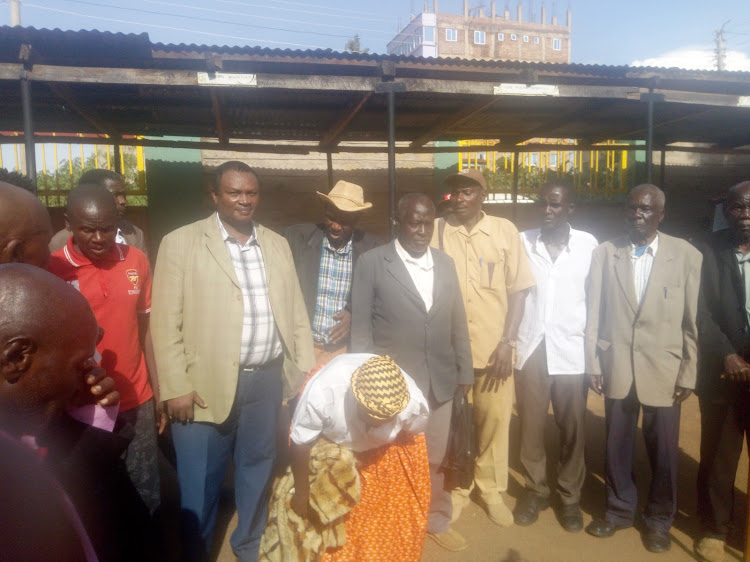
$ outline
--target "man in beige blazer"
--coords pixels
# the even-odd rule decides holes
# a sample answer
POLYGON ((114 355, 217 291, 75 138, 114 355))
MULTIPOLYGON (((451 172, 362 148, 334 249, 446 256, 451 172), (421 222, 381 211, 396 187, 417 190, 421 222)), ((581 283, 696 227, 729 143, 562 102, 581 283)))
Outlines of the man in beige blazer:
POLYGON ((255 172, 242 162, 226 162, 217 168, 212 195, 218 211, 210 217, 178 229, 163 238, 157 258, 153 288, 152 334, 160 379, 161 395, 171 418, 182 504, 185 560, 202 559, 211 547, 221 484, 231 457, 235 468, 235 492, 239 523, 230 541, 237 558, 243 561, 256 560, 267 513, 267 494, 276 451, 276 421, 282 398, 296 395, 304 374, 313 364, 313 343, 308 317, 288 245, 285 239, 251 220, 259 200, 259 181, 255 172))
POLYGON ((606 440, 606 511, 603 519, 595 519, 585 530, 595 537, 609 537, 619 530, 633 525, 637 507, 637 491, 632 472, 633 454, 639 411, 643 410, 642 430, 652 469, 652 482, 644 514, 643 544, 650 552, 663 552, 670 549, 669 531, 676 511, 678 450, 680 403, 690 395, 695 385, 697 369, 696 317, 702 260, 700 252, 684 241, 657 231, 664 214, 664 193, 654 185, 639 185, 629 193, 626 203, 626 216, 630 234, 599 245, 592 256, 587 299, 588 310, 585 337, 586 367, 592 390, 605 396, 606 440))

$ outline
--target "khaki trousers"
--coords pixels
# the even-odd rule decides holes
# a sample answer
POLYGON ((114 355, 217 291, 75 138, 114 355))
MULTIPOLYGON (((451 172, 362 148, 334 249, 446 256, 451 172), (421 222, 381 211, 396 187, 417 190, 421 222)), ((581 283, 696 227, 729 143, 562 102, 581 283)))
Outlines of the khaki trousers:
MULTIPOLYGON (((482 501, 487 505, 500 503, 503 501, 500 493, 506 492, 508 484, 508 468, 509 428, 513 409, 514 391, 514 379, 512 375, 507 379, 494 391, 483 390, 487 376, 482 374, 476 376, 472 392, 477 435, 478 455, 475 462, 474 485, 479 491, 482 501)), ((453 491, 454 501, 457 506, 466 504, 471 490, 458 489, 453 491)))

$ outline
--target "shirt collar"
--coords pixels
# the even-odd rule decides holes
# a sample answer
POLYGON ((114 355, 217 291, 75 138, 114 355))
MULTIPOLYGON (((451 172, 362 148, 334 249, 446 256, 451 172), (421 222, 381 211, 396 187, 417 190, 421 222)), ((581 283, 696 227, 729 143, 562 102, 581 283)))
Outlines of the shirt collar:
MULTIPOLYGON (((217 212, 216 216, 217 222, 222 238, 224 242, 231 241, 235 242, 239 244, 239 241, 228 233, 217 212)), ((256 230, 254 222, 252 232, 244 247, 257 243, 256 230)))
POLYGON ((480 219, 471 231, 470 233, 463 224, 457 223, 451 226, 450 221, 446 221, 446 228, 452 231, 460 231, 466 236, 471 236, 477 232, 481 232, 488 236, 492 236, 491 228, 485 212, 480 209, 480 219))
POLYGON ((324 235, 323 240, 323 247, 328 250, 336 254, 345 255, 351 253, 352 249, 352 238, 350 238, 346 244, 339 248, 334 248, 330 243, 326 235, 324 235))
MULTIPOLYGON (((644 253, 649 253, 653 257, 655 256, 658 250, 659 235, 657 233, 653 241, 649 244, 644 253)), ((631 253, 631 257, 635 258, 635 254, 634 254, 636 246, 631 242, 630 247, 631 253)))
MULTIPOLYGON (((63 249, 64 256, 70 264, 75 267, 81 267, 87 265, 97 265, 80 252, 75 249, 72 236, 71 235, 63 249)), ((115 243, 109 253, 100 261, 123 261, 125 258, 119 243, 115 243)))
POLYGON ((749 262, 750 262, 750 253, 746 254, 744 254, 740 251, 737 249, 735 249, 735 255, 739 264, 743 264, 749 262))
MULTIPOLYGON (((570 252, 575 248, 577 242, 577 238, 575 234, 576 231, 567 223, 569 231, 568 239, 563 250, 570 252)), ((539 246, 544 244, 541 239, 541 228, 535 229, 532 242, 535 252, 539 253, 539 246)))
POLYGON ((404 262, 416 265, 421 269, 425 271, 429 271, 433 269, 433 261, 430 248, 428 247, 426 252, 418 258, 413 257, 403 248, 398 239, 395 239, 395 248, 398 255, 404 262))

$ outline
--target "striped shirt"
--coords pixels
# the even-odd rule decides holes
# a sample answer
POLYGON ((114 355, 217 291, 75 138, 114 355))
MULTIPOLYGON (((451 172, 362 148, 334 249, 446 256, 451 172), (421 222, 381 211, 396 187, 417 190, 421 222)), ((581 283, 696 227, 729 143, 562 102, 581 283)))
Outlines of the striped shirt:
POLYGON ((351 238, 345 245, 338 249, 330 245, 328 238, 324 236, 322 246, 319 271, 319 278, 314 318, 312 327, 314 341, 320 343, 330 343, 329 332, 336 322, 332 316, 342 311, 348 302, 351 291, 353 262, 352 255, 352 242, 351 238))
POLYGON ((652 268, 655 256, 658 250, 658 233, 653 241, 643 250, 631 244, 631 257, 633 268, 635 292, 639 306, 645 294, 652 268))
POLYGON ((277 330, 270 304, 263 260, 261 249, 257 240, 255 227, 247 242, 242 246, 237 239, 229 235, 217 214, 217 222, 222 237, 228 250, 243 296, 244 314, 240 358, 240 367, 244 369, 261 366, 280 356, 282 351, 281 343, 277 330))

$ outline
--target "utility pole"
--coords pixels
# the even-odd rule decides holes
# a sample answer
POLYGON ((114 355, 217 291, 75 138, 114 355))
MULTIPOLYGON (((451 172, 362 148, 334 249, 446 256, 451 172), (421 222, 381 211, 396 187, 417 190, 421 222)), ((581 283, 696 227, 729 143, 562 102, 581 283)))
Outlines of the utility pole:
POLYGON ((714 39, 716 47, 715 46, 714 57, 717 71, 722 71, 726 70, 726 54, 724 32, 725 34, 725 28, 730 20, 726 20, 719 29, 714 32, 714 39))
POLYGON ((10 26, 21 26, 21 4, 20 0, 10 0, 10 26))

